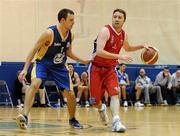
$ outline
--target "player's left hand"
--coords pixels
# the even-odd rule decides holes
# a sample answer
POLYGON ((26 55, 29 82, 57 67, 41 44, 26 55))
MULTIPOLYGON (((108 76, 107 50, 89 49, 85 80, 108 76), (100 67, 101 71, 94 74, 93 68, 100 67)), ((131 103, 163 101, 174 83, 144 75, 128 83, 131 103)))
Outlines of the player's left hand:
POLYGON ((142 45, 143 48, 147 50, 149 49, 149 46, 147 45, 142 45))

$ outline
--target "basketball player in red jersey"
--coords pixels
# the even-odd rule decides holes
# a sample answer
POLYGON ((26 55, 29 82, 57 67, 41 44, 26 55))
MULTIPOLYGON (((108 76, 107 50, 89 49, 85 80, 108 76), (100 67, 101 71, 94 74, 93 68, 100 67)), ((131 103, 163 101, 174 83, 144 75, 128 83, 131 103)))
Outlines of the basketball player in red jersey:
POLYGON ((129 45, 127 36, 125 32, 122 28, 123 25, 126 19, 126 12, 121 9, 117 9, 113 11, 112 21, 112 25, 105 25, 100 32, 96 40, 95 39, 95 44, 94 57, 92 63, 89 68, 90 76, 90 93, 91 97, 90 101, 93 106, 97 107, 101 118, 105 124, 106 126, 108 122, 108 117, 106 111, 106 105, 102 104, 101 100, 104 95, 104 91, 107 90, 108 93, 111 98, 110 104, 110 108, 112 113, 113 118, 112 125, 112 131, 119 132, 125 132, 126 129, 124 125, 121 123, 119 113, 119 97, 120 89, 118 85, 118 81, 117 76, 115 71, 115 67, 118 63, 118 60, 122 60, 127 62, 128 63, 132 62, 132 58, 130 56, 124 55, 119 55, 120 51, 122 47, 127 51, 135 51, 140 49, 147 48, 143 45, 131 46, 129 45))

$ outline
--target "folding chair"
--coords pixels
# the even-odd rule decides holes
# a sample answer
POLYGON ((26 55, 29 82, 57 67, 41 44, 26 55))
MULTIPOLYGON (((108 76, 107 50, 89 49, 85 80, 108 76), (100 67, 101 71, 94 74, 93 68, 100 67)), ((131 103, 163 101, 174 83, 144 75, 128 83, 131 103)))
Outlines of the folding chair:
POLYGON ((3 104, 7 106, 7 105, 11 105, 12 108, 13 106, 13 104, 10 92, 9 91, 8 85, 7 85, 6 81, 2 80, 0 80, 0 104, 3 104))
POLYGON ((62 103, 62 99, 60 97, 60 93, 58 88, 55 82, 53 81, 45 81, 45 93, 48 105, 51 106, 53 104, 57 103, 57 101, 56 100, 60 98, 61 102, 59 103, 62 103))

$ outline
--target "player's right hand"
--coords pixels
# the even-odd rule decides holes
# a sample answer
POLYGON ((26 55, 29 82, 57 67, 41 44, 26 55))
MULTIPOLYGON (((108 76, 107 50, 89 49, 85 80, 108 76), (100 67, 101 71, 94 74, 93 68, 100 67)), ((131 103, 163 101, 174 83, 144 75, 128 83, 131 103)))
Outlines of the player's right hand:
POLYGON ((127 55, 121 55, 119 59, 124 61, 128 63, 131 63, 133 61, 132 57, 131 57, 127 55))
POLYGON ((18 77, 18 78, 21 83, 27 78, 25 78, 27 74, 27 71, 26 70, 22 70, 18 77))

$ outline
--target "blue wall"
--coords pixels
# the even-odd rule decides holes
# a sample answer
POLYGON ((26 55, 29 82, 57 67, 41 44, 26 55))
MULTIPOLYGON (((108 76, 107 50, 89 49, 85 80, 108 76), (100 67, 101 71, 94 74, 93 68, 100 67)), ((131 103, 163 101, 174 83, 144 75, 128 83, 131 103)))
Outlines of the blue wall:
MULTIPOLYGON (((5 80, 7 83, 10 91, 12 95, 13 102, 16 103, 15 96, 14 81, 16 78, 16 74, 18 70, 22 70, 24 63, 22 62, 2 62, 0 68, 0 80, 5 80)), ((154 81, 156 76, 159 71, 161 71, 164 66, 165 65, 142 65, 132 64, 128 64, 127 67, 126 72, 128 73, 130 81, 131 80, 135 80, 139 73, 139 69, 141 68, 145 68, 147 75, 154 81)), ((82 65, 78 63, 73 63, 75 71, 79 73, 80 75, 83 71, 87 70, 87 66, 82 65)), ((176 65, 168 65, 171 73, 176 71, 179 67, 180 70, 180 67, 176 65)))

